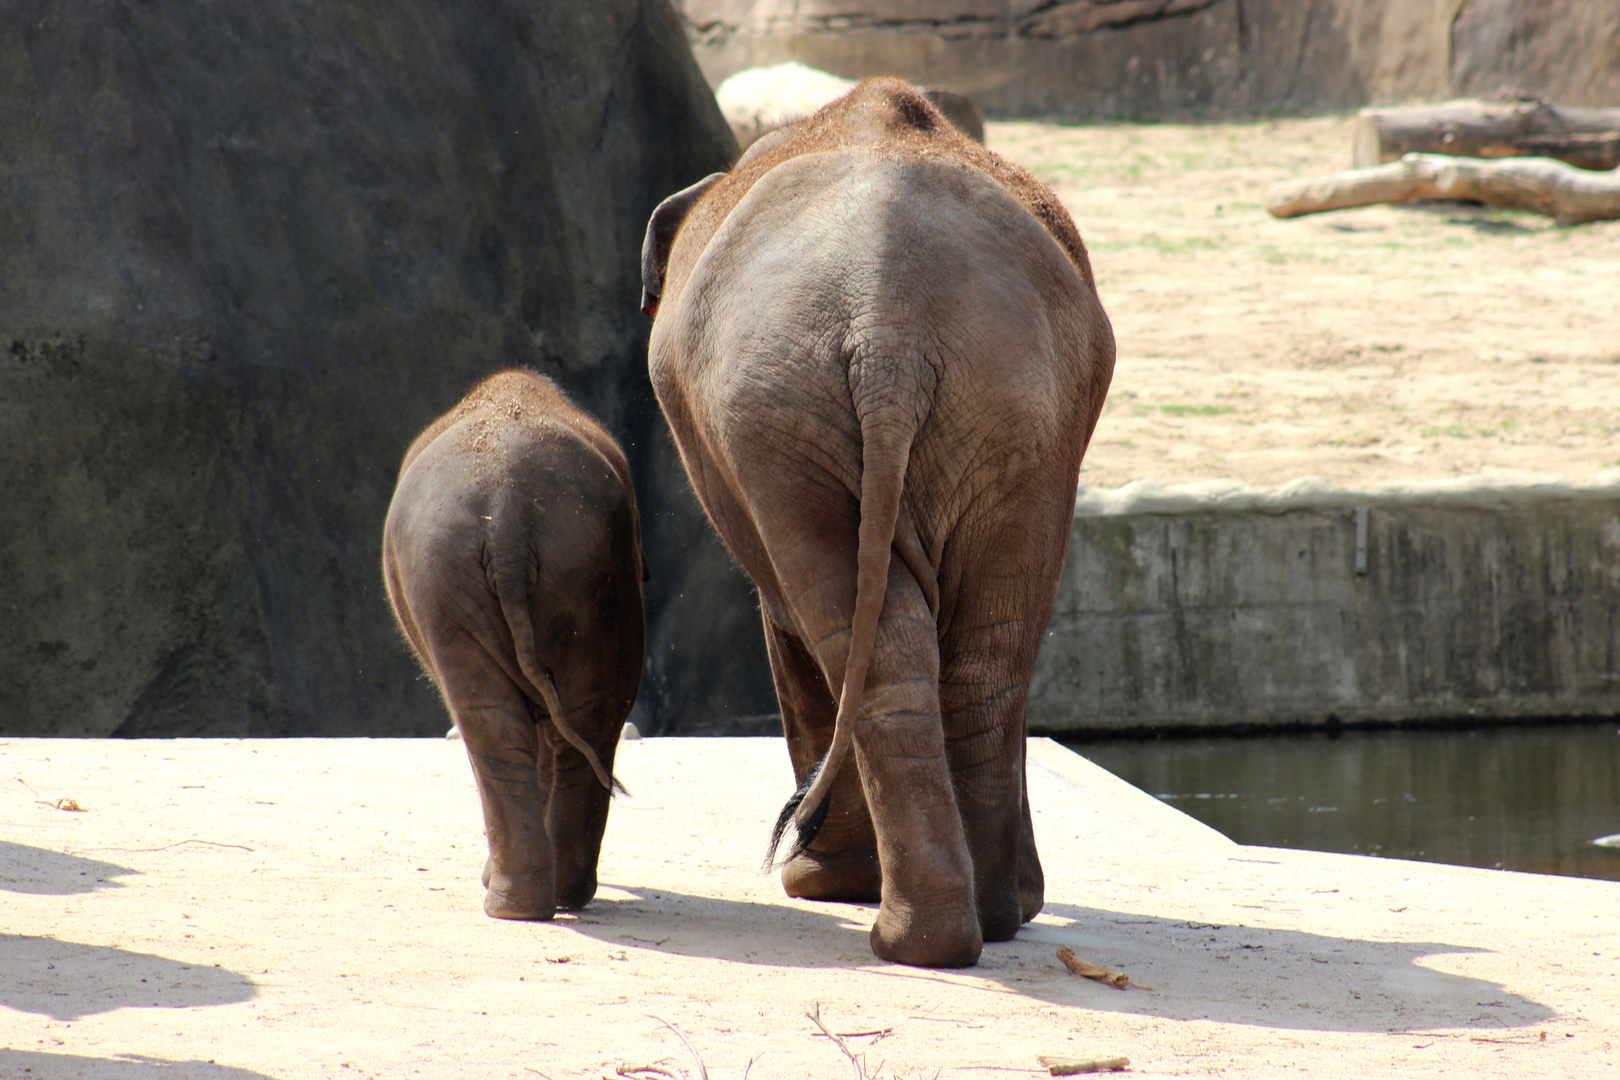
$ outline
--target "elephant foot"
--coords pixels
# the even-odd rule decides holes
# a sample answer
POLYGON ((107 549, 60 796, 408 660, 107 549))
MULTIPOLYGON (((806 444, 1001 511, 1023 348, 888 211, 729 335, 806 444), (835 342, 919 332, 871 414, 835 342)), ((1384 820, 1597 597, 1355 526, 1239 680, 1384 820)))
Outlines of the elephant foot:
POLYGON ((781 880, 787 896, 822 901, 859 902, 877 902, 881 895, 881 874, 876 850, 841 853, 824 853, 811 851, 800 854, 783 866, 781 880))
POLYGON ((556 907, 560 910, 571 911, 582 909, 593 899, 597 886, 597 881, 593 873, 573 882, 563 884, 557 891, 556 907))
POLYGON ((554 892, 550 874, 533 873, 510 876, 491 870, 484 905, 485 914, 494 918, 517 920, 546 921, 553 919, 556 908, 554 892))
POLYGON ((993 909, 987 903, 981 906, 980 928, 984 942, 998 942, 1011 940, 1015 938, 1023 922, 1020 897, 1015 894, 1009 894, 1004 903, 996 903, 993 909))
POLYGON ((1035 847, 1032 833, 1026 819, 1017 862, 1017 885, 1022 921, 1027 923, 1039 913, 1044 903, 1044 874, 1035 847))
POLYGON ((977 919, 971 908, 955 917, 921 917, 917 913, 898 911, 886 905, 881 908, 870 933, 871 949, 879 958, 897 963, 930 968, 956 968, 972 966, 978 962, 984 940, 977 919))
POLYGON ((1023 923, 1028 923, 1041 911, 1044 905, 1044 895, 1043 890, 1032 891, 1021 886, 1019 893, 1021 912, 1021 919, 1023 923))

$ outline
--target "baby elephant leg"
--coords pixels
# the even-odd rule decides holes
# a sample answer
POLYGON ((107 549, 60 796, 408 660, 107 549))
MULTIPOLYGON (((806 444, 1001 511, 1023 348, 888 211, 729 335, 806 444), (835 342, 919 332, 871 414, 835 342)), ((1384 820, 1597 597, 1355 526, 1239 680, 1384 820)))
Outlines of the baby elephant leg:
MULTIPOLYGON (((548 763, 543 757, 527 699, 490 658, 470 655, 442 680, 446 701, 464 740, 482 805, 489 851, 484 873, 486 914, 496 918, 544 920, 554 917, 556 901, 552 850, 546 827, 546 797, 550 784, 548 763)), ((469 645, 463 652, 472 654, 477 647, 469 645)))
MULTIPOLYGON (((541 736, 541 783, 549 783, 545 821, 553 858, 556 905, 561 910, 577 910, 592 901, 597 888, 597 866, 612 794, 602 783, 583 755, 564 738, 543 712, 536 712, 541 736)), ((593 723, 588 717, 614 711, 599 705, 570 711, 579 733, 589 739, 602 767, 611 774, 615 757, 615 742, 622 723, 593 723), (606 732, 591 740, 587 732, 606 732)))

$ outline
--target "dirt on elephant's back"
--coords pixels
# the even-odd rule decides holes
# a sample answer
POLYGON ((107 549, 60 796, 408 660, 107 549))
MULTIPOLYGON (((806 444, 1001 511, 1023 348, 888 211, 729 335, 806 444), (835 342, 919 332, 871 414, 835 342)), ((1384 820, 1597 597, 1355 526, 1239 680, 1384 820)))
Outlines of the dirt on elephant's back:
POLYGON ((1620 221, 1561 229, 1544 218, 1453 203, 1367 208, 1287 221, 1272 220, 1263 209, 1265 189, 1274 182, 1350 167, 1350 119, 1335 117, 1204 125, 991 123, 987 143, 1053 186, 1080 228, 1119 347, 1110 398, 1083 467, 1082 484, 1113 487, 1141 477, 1176 483, 1225 478, 1266 486, 1312 474, 1346 485, 1510 471, 1560 474, 1583 480, 1620 464, 1620 221))

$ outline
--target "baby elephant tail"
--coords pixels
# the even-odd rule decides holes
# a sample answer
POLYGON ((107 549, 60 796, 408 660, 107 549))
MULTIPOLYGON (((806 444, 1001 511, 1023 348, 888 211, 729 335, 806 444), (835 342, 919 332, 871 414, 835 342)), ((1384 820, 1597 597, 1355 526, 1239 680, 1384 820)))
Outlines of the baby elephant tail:
POLYGON ((512 582, 497 576, 495 581, 497 596, 511 632, 518 664, 527 685, 522 688, 530 699, 544 705, 555 727, 565 740, 583 755, 601 784, 610 792, 628 794, 622 784, 608 774, 594 750, 573 728, 569 722, 550 674, 536 660, 533 628, 527 604, 527 591, 522 582, 512 582))

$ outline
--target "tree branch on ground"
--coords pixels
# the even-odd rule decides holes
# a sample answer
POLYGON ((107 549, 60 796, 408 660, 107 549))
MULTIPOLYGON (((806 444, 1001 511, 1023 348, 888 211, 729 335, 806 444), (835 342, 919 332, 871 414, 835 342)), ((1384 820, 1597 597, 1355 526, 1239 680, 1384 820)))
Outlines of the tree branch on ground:
POLYGON ((1413 153, 1389 164, 1339 173, 1329 177, 1275 184, 1268 196, 1267 209, 1274 217, 1285 218, 1384 203, 1404 203, 1441 199, 1475 201, 1496 209, 1527 211, 1549 216, 1562 226, 1620 218, 1620 169, 1601 172, 1584 171, 1548 158, 1512 158, 1488 160, 1413 153))

